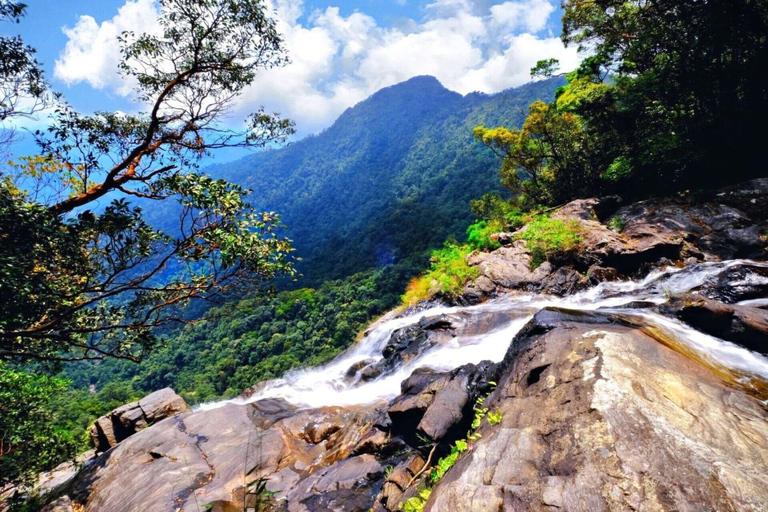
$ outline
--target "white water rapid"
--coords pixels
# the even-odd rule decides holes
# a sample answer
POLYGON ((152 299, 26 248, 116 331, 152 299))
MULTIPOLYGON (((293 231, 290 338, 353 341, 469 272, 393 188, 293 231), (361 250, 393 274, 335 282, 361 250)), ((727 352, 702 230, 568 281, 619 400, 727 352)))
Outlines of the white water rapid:
MULTIPOLYGON (((671 267, 653 272, 641 280, 602 283, 590 289, 563 298, 532 294, 510 294, 479 305, 466 307, 434 307, 409 316, 382 321, 370 329, 361 341, 324 366, 290 372, 283 377, 269 382, 249 398, 202 404, 199 409, 212 409, 229 402, 246 403, 267 398, 282 398, 295 405, 304 407, 339 406, 368 403, 397 396, 400 392, 400 383, 417 368, 428 367, 438 370, 450 370, 468 363, 478 363, 484 360, 501 361, 514 337, 537 311, 548 306, 577 310, 602 310, 620 315, 654 328, 666 338, 672 339, 688 353, 701 360, 723 368, 737 380, 746 382, 752 379, 768 382, 768 358, 744 348, 697 331, 678 321, 647 310, 626 308, 629 303, 639 301, 661 304, 667 301, 669 296, 690 291, 714 279, 729 268, 745 264, 768 267, 768 264, 744 260, 734 260, 725 262, 696 264, 683 269, 671 267), (493 318, 490 330, 481 334, 461 335, 428 349, 390 373, 368 382, 357 382, 346 376, 347 370, 357 362, 382 360, 382 350, 396 330, 442 314, 458 315, 465 318, 493 318)), ((741 302, 758 306, 768 305, 768 298, 741 302)))

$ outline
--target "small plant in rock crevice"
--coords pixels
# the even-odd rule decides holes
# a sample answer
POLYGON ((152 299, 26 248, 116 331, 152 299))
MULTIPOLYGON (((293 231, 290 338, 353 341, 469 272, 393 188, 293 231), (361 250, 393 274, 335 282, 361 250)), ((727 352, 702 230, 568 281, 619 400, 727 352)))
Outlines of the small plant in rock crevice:
POLYGON ((610 218, 607 224, 608 228, 620 234, 623 231, 626 224, 625 220, 617 215, 610 218))
MULTIPOLYGON (((459 439, 452 446, 449 454, 440 458, 436 464, 432 467, 426 479, 422 484, 424 486, 417 495, 406 500, 400 507, 403 512, 421 512, 429 499, 433 487, 439 483, 449 469, 454 466, 462 454, 471 449, 474 442, 483 436, 477 431, 485 418, 491 427, 500 424, 502 420, 502 414, 499 408, 491 412, 488 407, 483 407, 488 395, 478 398, 473 408, 474 412, 473 419, 465 439, 459 439)), ((496 382, 490 382, 492 389, 496 386, 496 382)))

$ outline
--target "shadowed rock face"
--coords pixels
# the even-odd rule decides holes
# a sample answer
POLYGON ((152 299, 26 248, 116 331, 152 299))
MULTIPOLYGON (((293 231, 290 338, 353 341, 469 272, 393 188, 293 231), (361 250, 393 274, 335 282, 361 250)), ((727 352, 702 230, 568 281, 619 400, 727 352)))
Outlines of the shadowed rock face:
POLYGON ((768 415, 758 400, 724 384, 703 367, 659 343, 638 329, 609 322, 585 323, 562 317, 559 322, 534 322, 515 341, 504 363, 506 370, 488 406, 499 409, 503 416, 501 425, 481 427, 482 437, 434 489, 425 510, 462 512, 550 510, 554 507, 566 510, 759 510, 768 500, 768 415))
POLYGON ((744 345, 751 350, 763 353, 768 353, 768 311, 748 306, 730 305, 693 294, 675 298, 663 308, 665 312, 682 320, 698 330, 723 339, 744 345))

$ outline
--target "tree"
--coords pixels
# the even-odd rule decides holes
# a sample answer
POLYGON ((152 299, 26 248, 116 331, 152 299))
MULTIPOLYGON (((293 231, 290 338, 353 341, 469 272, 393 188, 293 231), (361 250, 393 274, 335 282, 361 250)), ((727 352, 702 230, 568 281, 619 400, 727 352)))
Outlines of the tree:
POLYGON ((598 103, 598 108, 586 101, 577 111, 598 139, 595 151, 614 154, 608 176, 616 175, 617 168, 630 181, 625 188, 638 195, 747 179, 760 174, 764 164, 762 145, 765 118, 768 113, 768 86, 763 76, 768 63, 768 2, 752 0, 602 0, 598 1, 566 0, 564 4, 562 40, 567 44, 574 44, 590 56, 581 66, 581 76, 611 76, 613 86, 598 103))
MULTIPOLYGON (((35 50, 24 43, 20 36, 0 36, 0 123, 7 120, 32 115, 48 103, 50 99, 46 97, 46 90, 43 72, 35 57, 35 50)), ((8 0, 0 0, 0 22, 5 21, 18 23, 25 13, 26 8, 25 4, 8 0)), ((0 149, 7 147, 13 142, 13 131, 0 129, 0 149)))
POLYGON ((35 133, 41 154, 18 161, 0 174, 0 296, 0 359, 37 359, 57 361, 114 357, 140 360, 155 343, 154 329, 180 320, 177 309, 193 298, 210 298, 247 278, 266 279, 283 272, 291 273, 290 242, 282 233, 278 214, 256 212, 245 200, 246 191, 238 186, 200 174, 197 163, 212 150, 237 146, 264 147, 284 140, 292 131, 292 123, 262 110, 249 117, 245 130, 227 129, 221 124, 224 116, 258 71, 286 63, 281 37, 261 0, 160 0, 161 35, 122 33, 122 75, 135 83, 137 99, 149 108, 146 113, 131 115, 103 112, 87 117, 62 104, 54 111, 49 129, 35 133), (126 200, 133 195, 149 208, 153 202, 174 198, 182 206, 177 232, 161 232, 144 221, 142 209, 126 200), (99 209, 99 199, 114 197, 107 206, 99 209))
POLYGON ((69 434, 54 428, 51 420, 52 412, 51 399, 66 390, 66 382, 52 377, 31 375, 22 371, 12 369, 4 363, 0 361, 0 490, 4 490, 7 485, 21 482, 29 483, 35 474, 75 455, 76 444, 69 434))
POLYGON ((521 206, 530 207, 536 204, 557 204, 577 194, 592 189, 595 174, 588 161, 583 158, 581 152, 588 142, 581 118, 568 110, 558 108, 558 102, 547 104, 541 101, 536 101, 529 106, 529 113, 520 129, 476 127, 473 132, 476 139, 494 151, 503 160, 500 172, 502 185, 511 191, 521 206))

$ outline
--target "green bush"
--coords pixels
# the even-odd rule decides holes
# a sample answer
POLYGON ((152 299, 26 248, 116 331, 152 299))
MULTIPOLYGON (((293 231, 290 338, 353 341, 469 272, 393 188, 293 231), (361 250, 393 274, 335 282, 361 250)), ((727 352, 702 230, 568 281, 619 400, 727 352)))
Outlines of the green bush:
POLYGON ((411 280, 402 299, 404 306, 412 306, 437 294, 453 297, 460 295, 466 283, 480 275, 479 270, 475 267, 471 267, 468 263, 467 258, 471 252, 471 247, 467 245, 457 245, 446 241, 445 246, 441 249, 433 251, 431 259, 431 267, 426 273, 411 280))
POLYGON ((52 468, 76 454, 79 442, 69 433, 53 426, 52 399, 65 391, 68 383, 64 380, 42 375, 35 375, 18 370, 0 361, 0 490, 9 484, 31 484, 36 474, 52 468))
POLYGON ((483 251, 489 251, 500 247, 499 242, 492 236, 505 230, 503 224, 497 220, 486 221, 482 220, 470 225, 467 229, 467 242, 473 249, 483 251))
POLYGON ((583 238, 581 224, 576 220, 566 222, 543 215, 538 215, 529 222, 526 229, 520 236, 526 243, 528 249, 532 255, 531 268, 535 269, 548 260, 560 256, 578 249, 583 238))

